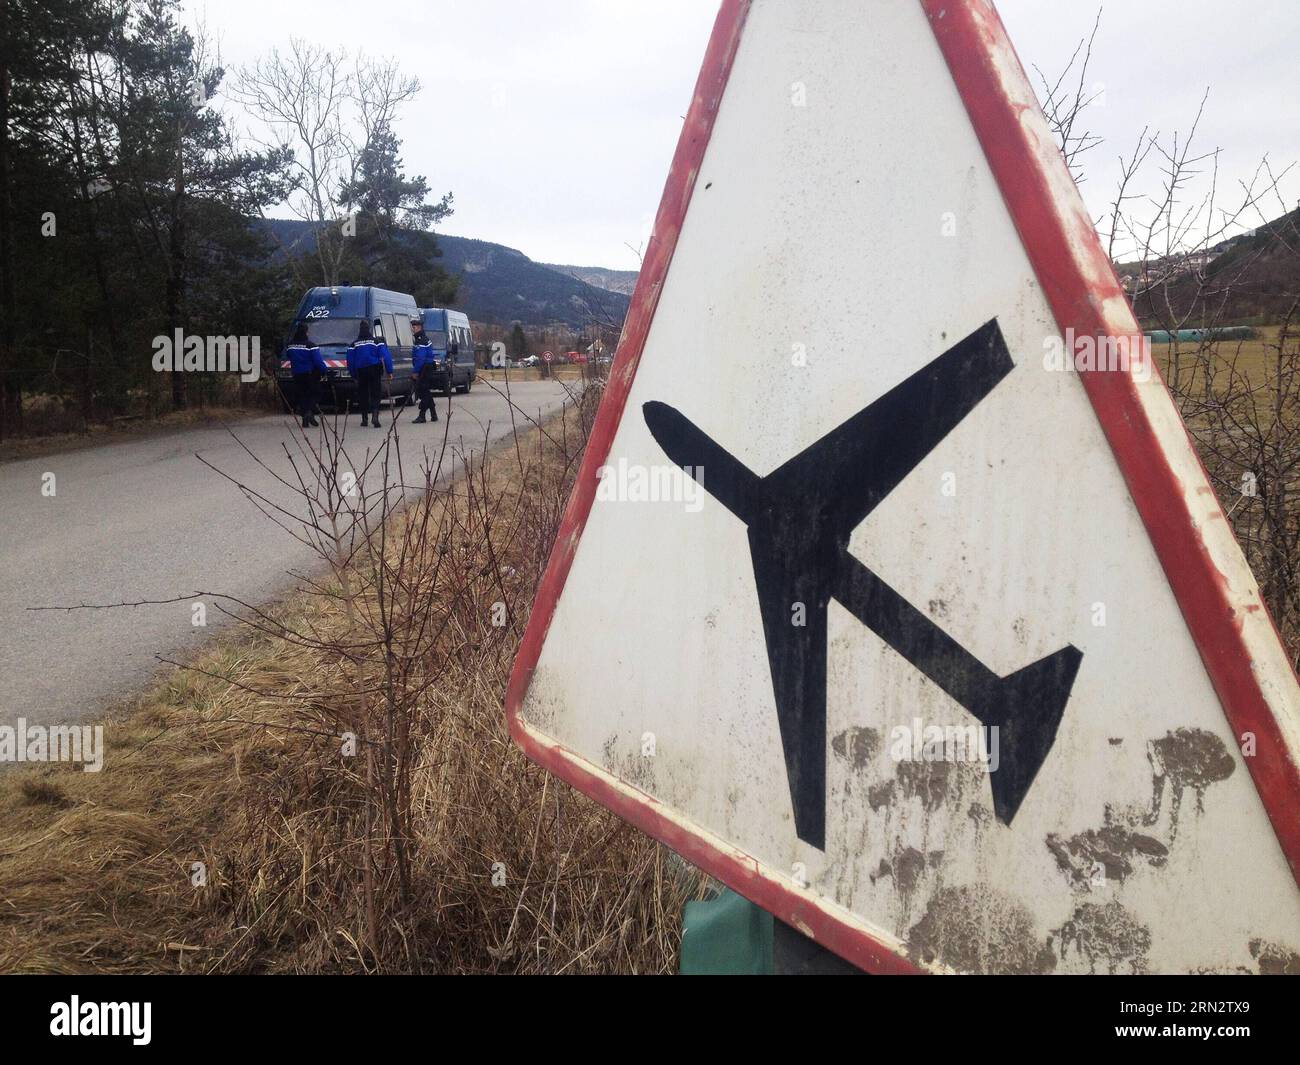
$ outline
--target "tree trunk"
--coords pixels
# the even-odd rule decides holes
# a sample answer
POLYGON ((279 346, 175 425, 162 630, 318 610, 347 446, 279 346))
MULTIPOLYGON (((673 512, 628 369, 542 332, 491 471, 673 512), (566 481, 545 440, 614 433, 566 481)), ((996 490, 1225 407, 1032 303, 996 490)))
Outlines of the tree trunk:
MULTIPOLYGON (((91 173, 86 157, 86 146, 82 135, 81 116, 74 111, 72 122, 72 143, 81 195, 82 224, 88 257, 92 265, 100 298, 100 309, 94 323, 87 322, 85 393, 83 397, 83 414, 89 423, 93 399, 90 362, 93 357, 90 341, 91 330, 95 324, 102 323, 108 335, 109 345, 109 358, 119 358, 121 351, 116 324, 115 305, 110 293, 108 275, 103 256, 103 243, 100 238, 98 207, 91 192, 91 173)), ((97 100, 92 91, 89 119, 92 136, 96 135, 99 118, 97 100)), ((70 79, 68 84, 69 100, 76 100, 76 83, 70 79)), ((68 64, 70 71, 73 65, 70 57, 68 64)))
MULTIPOLYGON (((169 242, 169 270, 166 291, 166 313, 169 328, 185 327, 182 317, 184 307, 185 263, 182 204, 185 193, 183 141, 183 128, 178 120, 176 146, 176 168, 171 210, 169 242)), ((187 404, 186 383, 184 374, 179 368, 180 352, 175 352, 171 377, 173 410, 184 410, 187 404)))
POLYGON ((9 155, 9 139, 11 76, 7 60, 9 52, 9 21, 8 0, 0 0, 0 308, 4 309, 0 317, 0 439, 4 438, 7 432, 16 430, 21 420, 21 396, 15 371, 16 295, 14 276, 14 237, 9 155))

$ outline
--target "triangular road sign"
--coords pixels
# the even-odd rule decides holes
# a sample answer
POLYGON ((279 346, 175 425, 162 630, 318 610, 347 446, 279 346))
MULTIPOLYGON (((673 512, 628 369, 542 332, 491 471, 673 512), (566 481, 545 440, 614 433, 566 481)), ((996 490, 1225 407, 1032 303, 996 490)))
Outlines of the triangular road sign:
POLYGON ((514 670, 506 706, 513 735, 533 759, 842 956, 871 971, 1264 971, 1300 964, 1300 687, 1170 397, 1145 356, 1136 323, 993 7, 982 0, 725 0, 712 36, 597 423, 514 670), (1067 352, 1099 359, 1061 369, 1067 352))

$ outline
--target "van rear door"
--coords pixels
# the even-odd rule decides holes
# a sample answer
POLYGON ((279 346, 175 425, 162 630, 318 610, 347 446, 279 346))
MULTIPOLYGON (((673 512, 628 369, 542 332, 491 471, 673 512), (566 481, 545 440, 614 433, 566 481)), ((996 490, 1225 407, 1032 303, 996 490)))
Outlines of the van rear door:
POLYGON ((392 357, 394 373, 394 391, 400 392, 408 386, 412 376, 412 336, 408 318, 399 312, 381 311, 375 316, 380 320, 383 337, 392 357))

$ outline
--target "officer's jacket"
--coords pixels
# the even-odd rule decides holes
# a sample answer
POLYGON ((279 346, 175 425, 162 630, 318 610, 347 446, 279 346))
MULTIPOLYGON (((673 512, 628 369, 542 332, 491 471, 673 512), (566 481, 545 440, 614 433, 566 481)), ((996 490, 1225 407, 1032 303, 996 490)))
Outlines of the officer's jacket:
POLYGON ((418 375, 425 365, 437 365, 437 357, 430 340, 426 339, 413 347, 412 356, 413 372, 418 375))
POLYGON ((349 373, 354 375, 360 369, 383 363, 388 374, 394 374, 391 353, 383 340, 366 339, 356 341, 349 347, 346 359, 349 373))
POLYGON ((285 354, 290 362, 292 373, 296 375, 308 374, 315 370, 325 373, 328 368, 319 348, 313 345, 292 344, 286 349, 285 354))

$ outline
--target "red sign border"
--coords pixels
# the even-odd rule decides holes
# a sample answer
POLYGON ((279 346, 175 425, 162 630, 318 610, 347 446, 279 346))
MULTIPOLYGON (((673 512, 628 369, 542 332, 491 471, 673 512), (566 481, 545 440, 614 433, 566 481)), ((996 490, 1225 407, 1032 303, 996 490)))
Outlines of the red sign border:
MULTIPOLYGON (((654 798, 622 785, 580 756, 528 732, 520 711, 596 493, 598 469, 606 463, 633 381, 751 5, 750 0, 723 0, 676 150, 604 398, 512 671, 506 697, 506 715, 512 737, 531 759, 775 915, 862 968, 876 973, 916 973, 922 971, 885 937, 875 938, 809 891, 764 872, 755 859, 676 817, 654 798)), ((987 0, 918 0, 926 14, 1059 328, 1073 327, 1076 336, 1134 335, 1139 330, 1112 266, 1077 193, 1064 203, 1057 191, 1074 185, 1058 149, 1040 142, 1019 115, 1036 100, 993 5, 987 0)), ((1233 593, 1195 528, 1179 474, 1170 463, 1132 375, 1102 371, 1080 375, 1235 734, 1255 733, 1258 753, 1247 763, 1283 850, 1300 885, 1300 769, 1257 679, 1240 619, 1240 592, 1233 593)))

